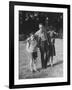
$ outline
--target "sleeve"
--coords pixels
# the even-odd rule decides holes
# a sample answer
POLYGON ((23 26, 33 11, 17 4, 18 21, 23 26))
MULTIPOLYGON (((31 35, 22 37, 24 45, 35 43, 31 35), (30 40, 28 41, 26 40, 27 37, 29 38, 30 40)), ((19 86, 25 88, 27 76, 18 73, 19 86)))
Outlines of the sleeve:
POLYGON ((38 30, 35 34, 35 35, 39 36, 39 32, 38 30))
POLYGON ((56 34, 58 33, 54 32, 52 33, 56 34))

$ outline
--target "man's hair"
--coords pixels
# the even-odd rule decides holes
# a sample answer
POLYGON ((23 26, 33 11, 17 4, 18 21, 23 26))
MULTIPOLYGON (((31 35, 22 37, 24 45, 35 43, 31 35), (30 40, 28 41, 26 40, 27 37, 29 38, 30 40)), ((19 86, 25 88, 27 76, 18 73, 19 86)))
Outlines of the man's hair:
POLYGON ((40 23, 38 24, 44 26, 43 23, 40 23))

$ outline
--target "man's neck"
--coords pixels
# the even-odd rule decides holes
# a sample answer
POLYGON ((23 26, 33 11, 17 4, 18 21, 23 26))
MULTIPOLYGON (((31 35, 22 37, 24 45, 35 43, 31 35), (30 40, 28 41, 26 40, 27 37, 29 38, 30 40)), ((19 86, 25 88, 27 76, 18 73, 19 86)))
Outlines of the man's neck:
POLYGON ((42 28, 41 30, 40 28, 40 32, 43 32, 42 28))

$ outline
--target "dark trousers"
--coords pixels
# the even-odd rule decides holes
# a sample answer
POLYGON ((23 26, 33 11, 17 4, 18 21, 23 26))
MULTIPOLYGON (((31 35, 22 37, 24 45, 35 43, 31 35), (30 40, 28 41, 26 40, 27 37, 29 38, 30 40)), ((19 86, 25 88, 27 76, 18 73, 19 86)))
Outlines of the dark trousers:
POLYGON ((41 65, 42 65, 42 68, 46 68, 46 65, 47 65, 47 58, 49 57, 47 56, 47 51, 48 51, 48 44, 47 44, 47 41, 41 41, 41 45, 40 45, 40 53, 41 53, 41 65), (44 56, 44 55, 46 55, 44 56), (44 58, 45 57, 45 58, 44 58))

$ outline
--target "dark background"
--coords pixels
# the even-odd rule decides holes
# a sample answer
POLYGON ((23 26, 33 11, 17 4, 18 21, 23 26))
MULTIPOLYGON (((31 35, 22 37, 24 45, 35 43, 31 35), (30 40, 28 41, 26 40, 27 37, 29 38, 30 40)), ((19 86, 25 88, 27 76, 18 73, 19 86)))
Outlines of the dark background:
POLYGON ((32 32, 36 33, 35 32, 39 29, 38 27, 39 23, 42 23, 43 24, 50 29, 50 26, 52 30, 53 29, 58 33, 60 34, 60 37, 62 33, 63 35, 63 13, 57 13, 53 12, 55 13, 51 12, 42 12, 28 11, 19 11, 19 34, 21 38, 23 35, 23 38, 27 37, 27 35, 28 35, 32 32))

